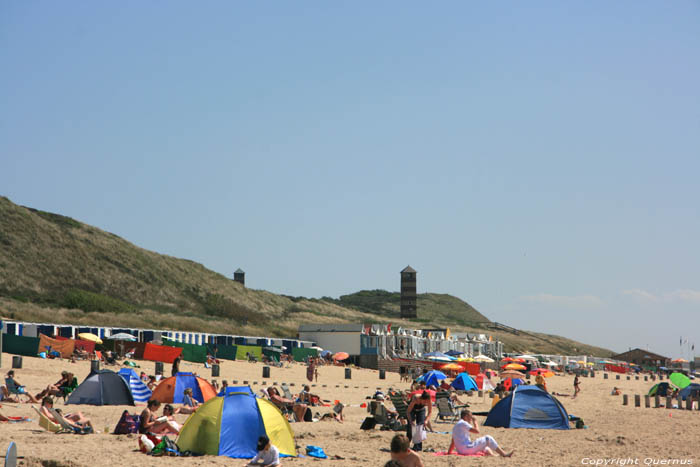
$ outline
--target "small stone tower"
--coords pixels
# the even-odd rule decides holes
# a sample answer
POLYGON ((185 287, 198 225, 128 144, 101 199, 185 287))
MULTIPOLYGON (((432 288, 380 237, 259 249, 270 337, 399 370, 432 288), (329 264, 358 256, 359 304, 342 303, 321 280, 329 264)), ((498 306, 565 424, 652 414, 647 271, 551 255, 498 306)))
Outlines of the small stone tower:
POLYGON ((401 287, 400 314, 401 318, 417 318, 417 302, 416 271, 409 266, 408 266, 401 271, 401 287))
POLYGON ((244 286, 245 286, 245 272, 239 268, 234 272, 233 279, 233 280, 240 283, 244 286))

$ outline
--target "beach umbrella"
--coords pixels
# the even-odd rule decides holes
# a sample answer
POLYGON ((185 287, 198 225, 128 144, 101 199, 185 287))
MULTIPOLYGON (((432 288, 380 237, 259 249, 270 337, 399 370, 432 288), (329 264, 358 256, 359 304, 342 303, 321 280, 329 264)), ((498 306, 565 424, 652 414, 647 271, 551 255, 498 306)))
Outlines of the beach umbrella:
POLYGON ((504 369, 509 370, 526 370, 527 368, 526 366, 516 363, 511 363, 504 366, 504 369))
POLYGON ((669 379, 673 385, 677 386, 679 389, 683 389, 691 384, 690 379, 682 373, 676 373, 672 373, 669 377, 669 379))
POLYGON ((510 362, 514 361, 514 359, 510 357, 506 357, 501 360, 501 361, 510 362))
POLYGON ((585 362, 586 361, 580 360, 576 362, 576 363, 580 365, 584 365, 587 363, 585 362))
POLYGON ((95 334, 89 333, 81 333, 77 335, 80 339, 97 343, 97 344, 101 344, 103 343, 101 339, 97 336, 95 334))
POLYGON ((460 365, 456 363, 447 363, 440 366, 440 370, 463 370, 462 365, 460 365))
POLYGON ((543 365, 550 366, 558 366, 558 363, 551 361, 547 361, 549 362, 543 362, 543 365))
POLYGON ((345 360, 345 359, 349 358, 349 354, 345 352, 338 352, 333 355, 333 359, 339 361, 345 360))
POLYGON ((673 363, 688 363, 688 360, 686 360, 682 358, 680 358, 672 360, 673 363))
POLYGON ((323 357, 325 357, 333 353, 329 350, 325 350, 320 353, 320 355, 323 357))
POLYGON ((487 356, 480 354, 473 358, 474 361, 481 362, 493 362, 495 361, 487 356))
POLYGON ((110 339, 115 340, 117 340, 136 341, 137 339, 136 337, 130 334, 126 333, 118 333, 111 336, 110 335, 110 339))
POLYGON ((547 369, 538 368, 529 372, 532 375, 541 375, 545 377, 549 377, 554 376, 553 372, 547 369))
POLYGON ((595 364, 592 362, 588 362, 587 365, 592 366, 595 364))
POLYGON ((450 356, 458 356, 464 354, 464 352, 456 350, 450 350, 444 353, 447 355, 450 356))
POLYGON ((427 359, 439 362, 449 362, 454 361, 454 359, 450 357, 445 356, 447 357, 429 356, 431 357, 427 357, 427 359))
POLYGON ((502 378, 524 378, 525 376, 524 374, 518 371, 512 370, 507 370, 502 372, 498 375, 502 378))
POLYGON ((475 361, 475 359, 470 357, 463 357, 455 359, 460 362, 471 362, 475 361))

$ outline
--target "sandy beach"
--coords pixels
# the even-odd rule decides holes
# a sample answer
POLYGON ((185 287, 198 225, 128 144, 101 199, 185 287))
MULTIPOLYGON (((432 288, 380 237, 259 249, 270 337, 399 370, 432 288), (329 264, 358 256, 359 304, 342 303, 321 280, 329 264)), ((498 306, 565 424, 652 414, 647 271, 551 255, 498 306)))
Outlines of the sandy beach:
MULTIPOLYGON (((581 378, 581 393, 577 398, 559 397, 569 413, 583 418, 588 428, 563 431, 494 428, 482 427, 482 433, 492 435, 505 450, 516 449, 513 459, 466 457, 439 457, 430 452, 421 453, 424 463, 431 466, 474 465, 590 465, 607 460, 628 459, 637 460, 638 465, 675 465, 700 462, 700 411, 634 408, 633 394, 645 394, 653 383, 649 381, 604 379, 600 371, 595 378, 581 378), (630 406, 623 406, 621 396, 610 396, 613 385, 630 395, 630 406)), ((0 428, 0 450, 5 450, 11 440, 17 442, 19 455, 25 457, 22 465, 82 466, 123 465, 159 466, 166 465, 244 465, 245 460, 209 456, 185 458, 155 458, 138 452, 137 435, 113 435, 103 433, 106 426, 111 433, 125 406, 69 406, 71 410, 81 409, 91 420, 99 433, 85 436, 49 434, 37 425, 37 416, 29 404, 3 404, 0 412, 7 416, 28 416, 34 421, 26 423, 4 423, 0 428)), ((311 458, 287 458, 282 463, 288 466, 306 466, 324 463, 336 466, 381 466, 389 459, 388 446, 394 433, 385 431, 363 431, 358 428, 368 412, 359 406, 379 388, 406 388, 409 384, 400 382, 398 374, 388 373, 386 380, 380 380, 377 371, 352 368, 352 380, 345 380, 342 367, 320 367, 318 381, 311 390, 325 400, 339 400, 347 405, 345 423, 330 421, 292 424, 300 454, 308 444, 321 446, 328 455, 342 458, 322 461, 311 458)), ((61 370, 72 371, 81 381, 90 373, 89 361, 71 362, 24 357, 22 369, 16 370, 16 378, 34 394, 59 379, 61 370)), ((222 361, 220 379, 248 381, 257 392, 263 380, 261 363, 222 361)), ((305 381, 305 365, 295 364, 290 368, 272 368, 267 384, 293 383, 292 391, 296 392, 305 381)), ((546 380, 550 391, 572 394, 573 376, 554 376, 546 380)), ((450 434, 429 433, 423 449, 445 451, 449 447, 450 434)), ((465 396, 474 411, 487 411, 491 402, 489 397, 465 396)), ((202 365, 183 362, 180 370, 195 372, 210 380, 211 371, 202 365)), ((139 362, 142 371, 152 375, 155 371, 154 362, 139 362)), ((433 423, 436 431, 450 432, 452 423, 433 423)), ((3 354, 3 375, 10 369, 12 355, 3 354)), ((327 413, 329 407, 315 407, 314 412, 327 413)), ((143 405, 127 408, 133 412, 142 410, 143 405)), ((187 416, 178 415, 178 421, 183 424, 187 416)), ((55 406, 63 407, 62 400, 55 406)))

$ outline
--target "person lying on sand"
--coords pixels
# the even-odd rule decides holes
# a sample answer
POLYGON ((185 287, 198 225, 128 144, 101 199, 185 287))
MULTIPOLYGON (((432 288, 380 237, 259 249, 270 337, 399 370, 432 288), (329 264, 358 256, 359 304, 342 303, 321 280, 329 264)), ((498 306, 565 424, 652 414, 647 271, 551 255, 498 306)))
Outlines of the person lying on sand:
POLYGON ((507 454, 500 448, 494 438, 488 435, 478 438, 473 441, 470 438, 469 433, 479 434, 478 424, 470 410, 465 409, 461 411, 460 416, 461 420, 454 427, 452 433, 452 440, 447 453, 450 454, 455 450, 460 454, 472 455, 484 452, 488 456, 493 456, 495 452, 503 457, 512 457, 514 450, 507 454))
POLYGON ((396 462, 402 467, 424 467, 422 460, 418 454, 409 448, 410 442, 407 436, 402 434, 398 434, 393 437, 390 445, 391 455, 391 459, 396 462))

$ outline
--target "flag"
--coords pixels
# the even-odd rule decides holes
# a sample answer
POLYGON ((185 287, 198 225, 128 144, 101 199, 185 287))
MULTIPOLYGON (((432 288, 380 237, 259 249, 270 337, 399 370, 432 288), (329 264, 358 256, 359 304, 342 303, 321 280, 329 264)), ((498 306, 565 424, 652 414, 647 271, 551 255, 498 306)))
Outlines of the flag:
POLYGON ((390 322, 387 326, 387 333, 390 333, 391 331, 391 324, 390 322))

